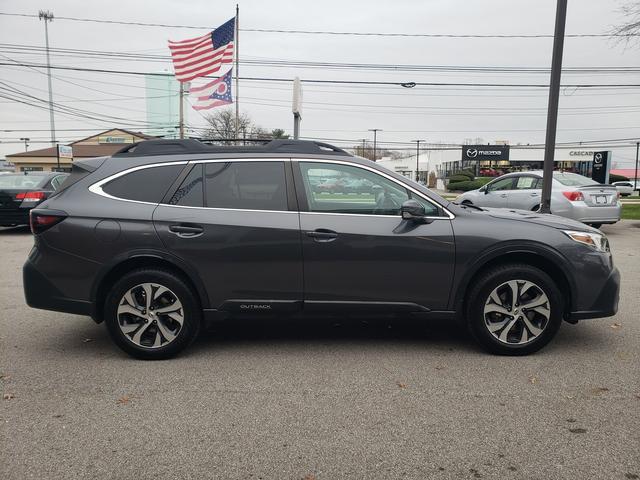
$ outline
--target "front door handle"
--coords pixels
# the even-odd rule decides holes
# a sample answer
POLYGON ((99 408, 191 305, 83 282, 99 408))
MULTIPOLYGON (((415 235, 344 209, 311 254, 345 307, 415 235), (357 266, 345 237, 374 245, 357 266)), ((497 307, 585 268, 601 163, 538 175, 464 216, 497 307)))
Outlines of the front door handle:
POLYGON ((530 194, 530 196, 535 197, 535 196, 539 196, 539 193, 534 192, 530 194))
POLYGON ((307 231, 306 234, 307 236, 313 238, 317 242, 329 242, 334 240, 338 237, 338 233, 334 231, 327 229, 317 229, 313 231, 307 231))
POLYGON ((500 195, 502 198, 506 198, 507 196, 508 195, 504 193, 500 195))
POLYGON ((195 237, 201 235, 204 231, 204 227, 200 225, 190 225, 178 224, 169 226, 169 230, 174 233, 183 238, 188 237, 195 237))

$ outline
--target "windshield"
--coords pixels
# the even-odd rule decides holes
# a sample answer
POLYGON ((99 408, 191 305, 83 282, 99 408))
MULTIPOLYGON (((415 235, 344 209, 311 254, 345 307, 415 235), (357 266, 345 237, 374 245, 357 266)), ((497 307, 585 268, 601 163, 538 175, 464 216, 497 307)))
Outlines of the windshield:
POLYGON ((5 189, 22 189, 37 188, 43 180, 44 176, 30 175, 23 175, 4 175, 0 176, 0 188, 5 189))
POLYGON ((596 185, 599 183, 591 179, 578 174, 573 173, 553 172, 553 178, 565 186, 574 186, 578 187, 581 186, 596 185))

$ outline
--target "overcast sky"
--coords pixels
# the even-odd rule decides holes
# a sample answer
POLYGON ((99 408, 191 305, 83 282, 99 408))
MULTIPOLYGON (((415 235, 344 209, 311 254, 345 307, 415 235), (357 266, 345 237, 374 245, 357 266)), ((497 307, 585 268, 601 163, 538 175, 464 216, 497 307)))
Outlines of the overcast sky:
MULTIPOLYGON (((482 137, 486 142, 505 139, 512 143, 543 143, 548 90, 491 88, 384 87, 305 84, 302 136, 331 139, 343 146, 371 136, 370 127, 383 129, 378 138, 383 142, 408 141, 419 138, 432 142, 461 142, 468 138, 482 137)), ((436 0, 383 2, 361 1, 240 1, 240 28, 443 34, 553 34, 555 0, 436 0)), ((408 38, 240 32, 240 59, 266 59, 385 64, 550 67, 552 38, 519 39, 408 38)), ((60 16, 216 27, 235 14, 235 1, 113 1, 108 2, 1 0, 0 12, 36 14, 43 7, 60 16)), ((558 142, 600 140, 640 137, 640 88, 610 90, 565 88, 560 99, 558 142)), ((132 126, 146 124, 144 77, 65 71, 54 71, 54 101, 100 115, 126 117, 132 126)), ((168 55, 167 39, 179 40, 203 34, 206 30, 73 22, 56 18, 50 26, 50 47, 168 55)), ((508 73, 394 72, 374 70, 274 67, 244 65, 241 76, 316 79, 421 82, 498 83, 549 83, 549 73, 508 73)), ((240 81, 240 107, 263 127, 292 130, 290 83, 240 81)), ((48 111, 0 99, 0 156, 24 149, 14 142, 25 135, 33 140, 31 149, 46 147, 49 127, 48 111)), ((564 67, 640 67, 640 44, 633 49, 604 38, 566 38, 564 67)), ((603 33, 622 21, 619 0, 569 0, 566 34, 603 33)), ((7 52, 6 44, 44 46, 44 25, 38 19, 0 16, 0 61, 44 62, 44 55, 7 52)), ((52 55, 53 65, 151 72, 171 71, 170 62, 127 61, 118 59, 81 59, 52 55)), ((47 95, 47 79, 42 70, 0 66, 0 81, 44 99, 47 95)), ((71 131, 95 128, 95 132, 128 122, 99 122, 55 115, 59 139, 67 141, 89 135, 91 130, 71 131)), ((594 83, 640 84, 640 73, 563 73, 563 84, 594 83)), ((628 148, 616 156, 619 166, 630 165, 636 151, 628 148)), ((189 115, 190 126, 203 127, 204 119, 193 110, 189 115)))

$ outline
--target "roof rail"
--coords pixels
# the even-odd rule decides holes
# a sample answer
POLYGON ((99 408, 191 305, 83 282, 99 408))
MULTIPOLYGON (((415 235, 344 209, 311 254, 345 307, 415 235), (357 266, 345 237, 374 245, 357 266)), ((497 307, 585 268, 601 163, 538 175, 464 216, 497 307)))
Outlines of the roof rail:
POLYGON ((281 139, 273 140, 259 140, 265 142, 263 145, 244 145, 238 146, 210 145, 195 139, 173 140, 145 140, 128 145, 115 153, 113 156, 121 156, 134 157, 152 155, 186 154, 207 153, 215 154, 220 153, 271 153, 294 154, 316 154, 353 156, 344 150, 329 144, 314 141, 281 139))

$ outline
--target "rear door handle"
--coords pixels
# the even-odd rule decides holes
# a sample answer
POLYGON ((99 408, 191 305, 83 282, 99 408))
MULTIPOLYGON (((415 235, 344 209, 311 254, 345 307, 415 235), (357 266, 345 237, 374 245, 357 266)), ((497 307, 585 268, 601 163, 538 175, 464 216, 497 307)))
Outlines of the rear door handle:
POLYGON ((539 194, 535 192, 531 193, 530 192, 530 196, 534 197, 535 196, 539 196, 539 194))
POLYGON ((504 194, 504 193, 500 195, 501 197, 506 198, 507 196, 507 194, 504 194))
POLYGON ((327 229, 317 229, 313 231, 306 231, 306 235, 314 239, 314 241, 321 242, 329 242, 334 240, 338 237, 338 233, 334 231, 327 229))
POLYGON ((181 237, 195 237, 200 235, 204 232, 204 228, 200 225, 185 225, 180 224, 174 225, 169 226, 169 230, 174 233, 181 237))

